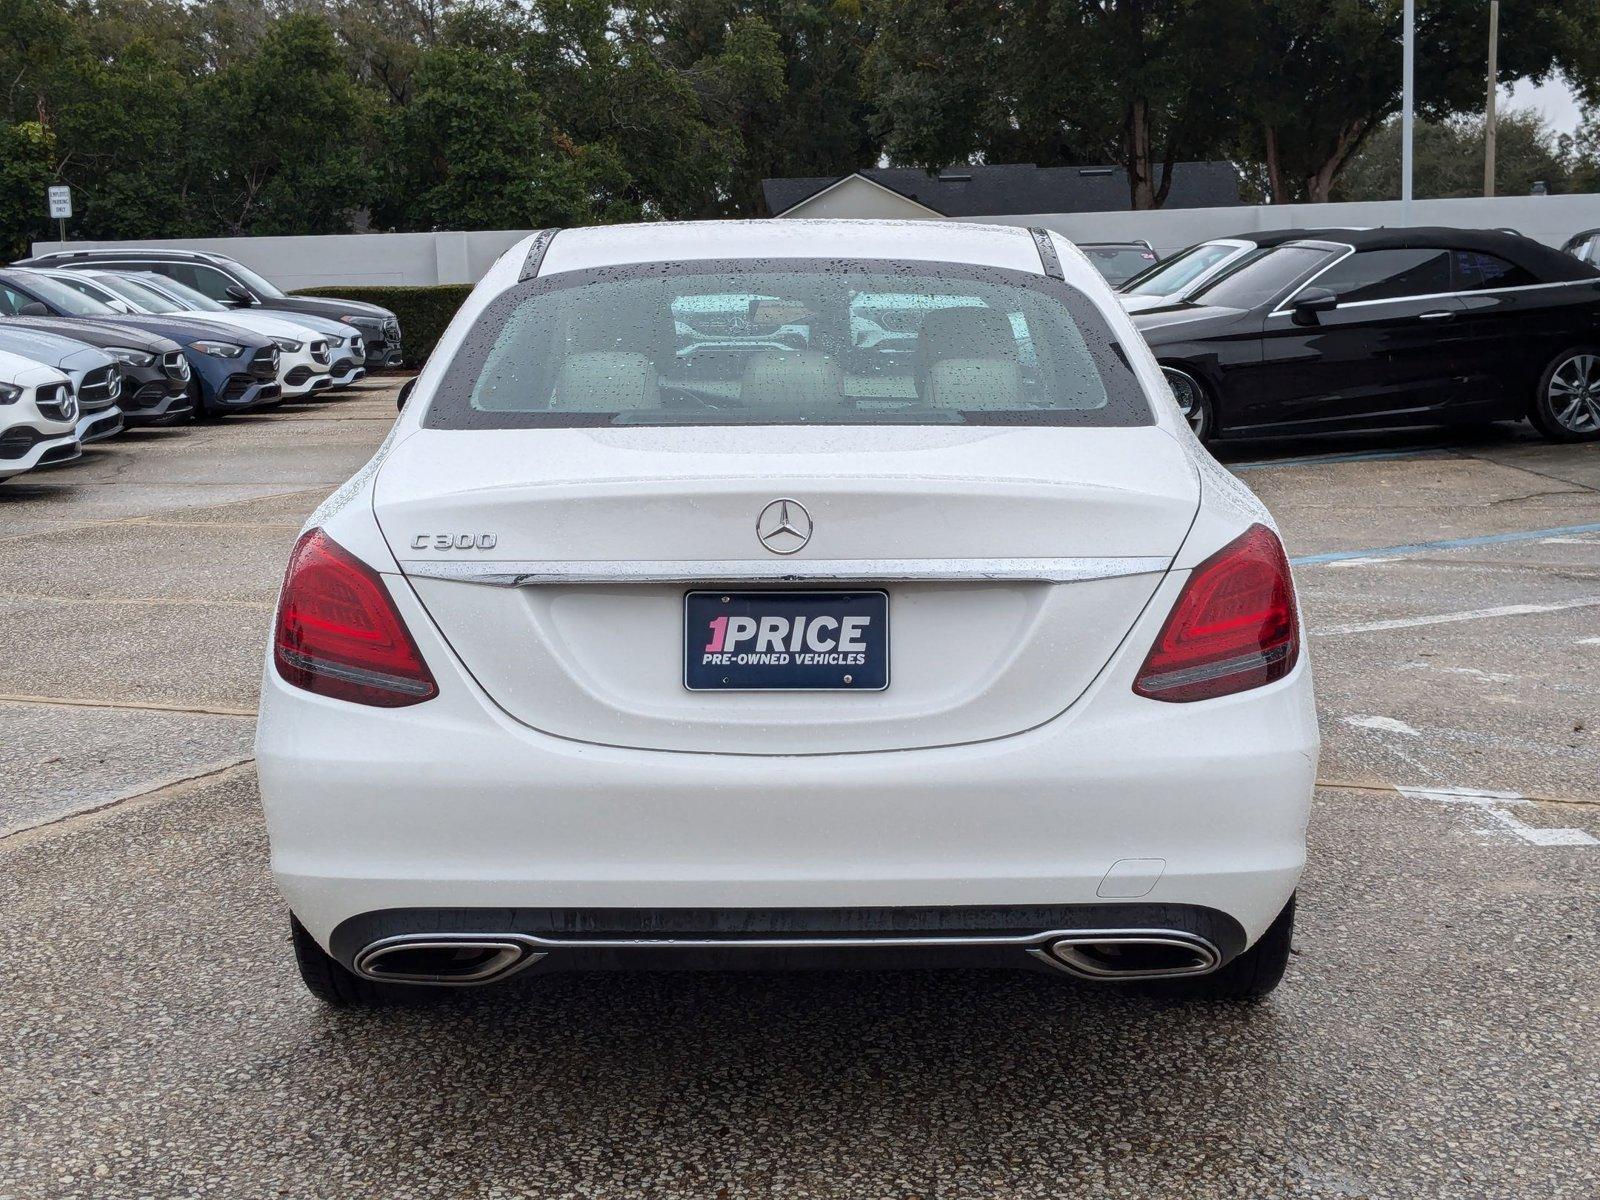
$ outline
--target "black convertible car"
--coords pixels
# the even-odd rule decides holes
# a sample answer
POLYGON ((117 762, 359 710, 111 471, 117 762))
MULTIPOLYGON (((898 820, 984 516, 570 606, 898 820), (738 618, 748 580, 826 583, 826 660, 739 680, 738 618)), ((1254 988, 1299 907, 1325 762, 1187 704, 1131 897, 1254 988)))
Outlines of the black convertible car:
POLYGON ((1565 441, 1600 439, 1600 269, 1521 236, 1486 230, 1412 228, 1364 230, 1293 241, 1257 253, 1184 301, 1136 313, 1132 318, 1152 348, 1199 437, 1262 436, 1362 428, 1529 419, 1548 439, 1565 441))

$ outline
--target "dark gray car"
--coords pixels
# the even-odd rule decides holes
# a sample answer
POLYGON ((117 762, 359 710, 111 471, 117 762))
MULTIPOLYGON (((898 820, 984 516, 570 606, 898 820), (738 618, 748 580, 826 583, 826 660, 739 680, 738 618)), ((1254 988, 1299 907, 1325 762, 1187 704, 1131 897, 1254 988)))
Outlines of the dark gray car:
MULTIPOLYGON (((7 316, 0 320, 0 329, 23 329, 61 336, 96 347, 116 360, 123 378, 119 404, 127 425, 164 425, 190 416, 193 407, 188 392, 191 371, 178 342, 143 330, 49 316, 7 316)), ((0 284, 0 314, 6 310, 6 289, 0 284)))
POLYGON ((268 310, 315 315, 341 321, 360 333, 366 345, 365 365, 368 371, 402 365, 401 331, 397 317, 389 310, 363 302, 325 297, 288 295, 257 272, 226 256, 198 250, 119 247, 52 252, 15 262, 15 266, 154 272, 174 279, 229 307, 257 306, 268 310))

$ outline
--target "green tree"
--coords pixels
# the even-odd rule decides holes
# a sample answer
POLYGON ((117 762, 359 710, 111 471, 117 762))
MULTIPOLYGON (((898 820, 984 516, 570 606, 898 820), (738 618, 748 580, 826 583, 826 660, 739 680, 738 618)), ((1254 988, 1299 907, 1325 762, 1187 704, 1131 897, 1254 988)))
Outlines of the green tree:
MULTIPOLYGON (((1470 197, 1482 194, 1485 145, 1483 117, 1472 116, 1417 123, 1414 134, 1414 195, 1426 198, 1470 197)), ((1562 143, 1536 111, 1511 111, 1500 114, 1497 124, 1496 194, 1527 195, 1535 182, 1544 182, 1552 192, 1567 190, 1569 170, 1562 143)), ((1400 121, 1391 118, 1351 160, 1334 189, 1334 199, 1353 201, 1396 199, 1400 191, 1400 121)))
POLYGON ((124 47, 115 57, 103 58, 82 47, 63 61, 54 79, 53 126, 61 178, 74 187, 75 211, 70 233, 78 237, 117 239, 142 237, 158 231, 171 235, 187 231, 188 161, 193 146, 186 136, 192 124, 193 86, 154 44, 141 38, 124 47))
POLYGON ((1133 208, 1154 208, 1166 201, 1176 160, 1212 156, 1228 139, 1233 102, 1218 65, 1237 38, 1237 0, 880 0, 875 10, 880 25, 865 71, 880 100, 876 121, 891 158, 933 169, 953 161, 1023 159, 1048 165, 1077 161, 1115 161, 1126 169, 1133 208))
POLYGON ((449 0, 297 0, 306 7, 325 14, 335 30, 342 50, 357 82, 378 92, 392 103, 402 105, 410 101, 412 81, 425 49, 440 44, 448 19, 477 7, 491 13, 514 9, 508 2, 459 5, 449 0))
POLYGON ((0 94, 0 118, 7 122, 46 121, 48 113, 46 98, 50 77, 60 59, 73 46, 75 34, 72 22, 63 5, 56 0, 0 0, 0 83, 5 88, 0 94))
POLYGON ((55 181, 53 139, 49 131, 36 121, 0 125, 0 255, 10 258, 27 254, 32 240, 51 236, 46 215, 46 188, 55 181))
POLYGON ((352 80, 326 20, 313 14, 293 14, 274 22, 254 51, 206 77, 194 91, 196 137, 191 142, 193 204, 198 219, 227 234, 337 233, 349 230, 353 214, 372 195, 373 173, 367 164, 374 106, 352 80))
POLYGON ((862 64, 875 27, 859 0, 658 0, 637 6, 629 23, 630 36, 653 46, 666 61, 695 80, 710 123, 737 132, 738 141, 724 210, 735 215, 765 213, 759 182, 767 176, 835 175, 877 162, 882 144, 870 128, 872 105, 863 85, 862 64))
MULTIPOLYGON (((1329 201, 1338 176, 1400 106, 1402 79, 1402 0, 1248 0, 1251 53, 1235 60, 1234 79, 1243 102, 1237 154, 1262 165, 1271 202, 1329 201)), ((1484 100, 1489 8, 1482 0, 1418 0, 1416 33, 1417 111, 1422 119, 1439 121, 1480 108, 1484 100)), ((1503 84, 1527 76, 1543 78, 1572 53, 1579 37, 1571 17, 1578 8, 1600 18, 1597 0, 1503 0, 1498 73, 1503 84)), ((1590 20, 1586 38, 1592 41, 1596 25, 1590 20)))
POLYGON ((1569 169, 1568 190, 1580 193, 1600 192, 1600 115, 1593 107, 1585 111, 1583 118, 1574 135, 1564 141, 1563 145, 1569 169))
POLYGON ((637 214, 625 196, 629 178, 606 148, 585 148, 552 129, 541 99, 510 54, 466 45, 446 45, 424 51, 413 79, 411 102, 393 113, 388 122, 391 166, 386 198, 374 214, 381 223, 403 228, 493 229, 588 223, 599 218, 619 219, 637 214))
POLYGON ((527 57, 560 130, 583 146, 604 146, 631 177, 630 198, 643 215, 673 219, 721 215, 733 208, 735 179, 745 146, 740 131, 750 117, 783 90, 782 68, 769 27, 757 17, 746 16, 728 25, 720 42, 696 57, 686 56, 683 44, 672 43, 637 10, 622 9, 600 0, 550 0, 540 8, 538 32, 530 38, 527 57))

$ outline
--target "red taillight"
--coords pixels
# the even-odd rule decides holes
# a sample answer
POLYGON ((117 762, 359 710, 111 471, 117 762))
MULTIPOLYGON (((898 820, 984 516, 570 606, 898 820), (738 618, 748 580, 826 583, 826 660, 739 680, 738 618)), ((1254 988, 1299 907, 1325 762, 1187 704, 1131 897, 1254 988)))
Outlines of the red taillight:
POLYGON ((1286 676, 1298 660, 1299 630, 1289 565, 1278 537, 1264 525, 1256 524, 1194 569, 1136 679, 1133 691, 1151 699, 1176 702, 1203 700, 1258 687, 1286 676))
POLYGON ((283 680, 314 693, 370 706, 397 707, 421 703, 439 694, 436 684, 379 575, 316 528, 303 535, 292 553, 278 607, 274 644, 274 663, 283 680))

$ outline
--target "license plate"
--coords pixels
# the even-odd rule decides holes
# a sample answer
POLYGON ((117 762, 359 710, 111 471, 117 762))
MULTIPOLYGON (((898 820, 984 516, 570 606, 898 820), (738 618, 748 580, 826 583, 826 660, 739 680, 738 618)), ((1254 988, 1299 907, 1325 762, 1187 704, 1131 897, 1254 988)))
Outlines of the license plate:
POLYGON ((888 686, 888 596, 884 591, 817 592, 737 592, 697 591, 685 595, 684 650, 684 683, 689 690, 816 690, 881 691, 888 686))

